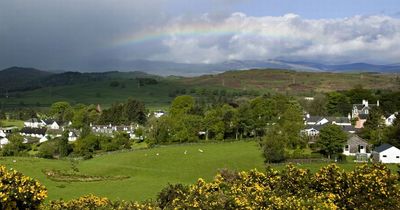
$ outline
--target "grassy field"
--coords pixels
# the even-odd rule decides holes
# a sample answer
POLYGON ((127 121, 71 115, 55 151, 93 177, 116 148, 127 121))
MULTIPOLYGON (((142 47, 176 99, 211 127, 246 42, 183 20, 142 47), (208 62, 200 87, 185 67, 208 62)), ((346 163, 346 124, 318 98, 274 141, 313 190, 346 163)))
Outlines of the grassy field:
POLYGON ((24 121, 20 120, 15 120, 12 119, 8 120, 1 120, 0 122, 0 126, 9 127, 15 127, 13 126, 20 128, 24 127, 24 121))
MULTIPOLYGON (((36 178, 47 187, 49 194, 48 200, 56 199, 60 198, 69 199, 90 193, 115 199, 136 200, 154 199, 158 192, 169 183, 180 183, 189 184, 193 183, 200 177, 211 180, 219 169, 226 168, 236 170, 247 170, 256 168, 261 171, 265 169, 260 150, 256 142, 251 141, 247 142, 243 141, 238 142, 216 143, 204 143, 184 145, 176 145, 157 147, 157 148, 107 154, 101 155, 89 160, 81 161, 76 165, 80 174, 102 176, 129 176, 128 179, 109 181, 85 182, 56 182, 48 179, 42 171, 58 169, 56 170, 71 171, 72 166, 71 161, 65 160, 52 160, 35 158, 9 157, 0 158, 0 164, 5 165, 9 168, 13 168, 29 176, 36 178), (204 152, 199 152, 200 148, 204 152)), ((298 167, 310 169, 313 172, 326 165, 326 163, 309 163, 307 164, 299 164, 298 167)), ((354 168, 356 164, 349 162, 338 165, 346 170, 350 170, 354 168)), ((272 165, 275 169, 283 169, 286 164, 272 165)), ((397 170, 396 165, 391 165, 390 169, 397 170)))
POLYGON ((56 199, 61 198, 70 199, 82 195, 92 193, 97 195, 109 197, 113 199, 140 200, 155 198, 156 194, 168 183, 182 183, 189 184, 195 182, 200 176, 208 180, 212 179, 218 169, 225 168, 240 170, 247 170, 255 168, 263 170, 263 161, 256 142, 234 142, 232 143, 206 144, 182 145, 174 145, 145 150, 141 150, 101 155, 90 160, 82 161, 78 164, 79 173, 90 175, 115 176, 129 176, 130 178, 124 180, 112 181, 86 182, 54 182, 46 177, 42 170, 48 169, 71 170, 71 162, 66 160, 50 160, 35 158, 0 158, 0 164, 5 165, 9 168, 14 168, 29 176, 36 178, 48 188, 49 194, 49 199, 56 199), (199 149, 203 150, 203 153, 199 152, 199 149), (187 151, 186 155, 183 153, 187 151))

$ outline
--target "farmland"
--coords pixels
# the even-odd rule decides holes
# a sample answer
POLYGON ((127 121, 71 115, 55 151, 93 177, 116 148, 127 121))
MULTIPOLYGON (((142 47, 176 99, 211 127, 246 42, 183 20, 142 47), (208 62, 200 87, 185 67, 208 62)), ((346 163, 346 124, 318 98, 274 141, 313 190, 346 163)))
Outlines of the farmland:
MULTIPOLYGON (((49 192, 49 200, 62 198, 69 199, 90 193, 95 195, 108 197, 112 199, 139 200, 154 199, 159 191, 169 183, 178 183, 189 184, 193 183, 200 177, 210 181, 219 169, 227 168, 233 170, 248 170, 253 169, 264 170, 263 158, 256 142, 252 141, 240 141, 238 142, 212 143, 205 143, 178 145, 162 146, 150 149, 120 152, 101 155, 89 160, 82 160, 77 162, 78 174, 102 176, 127 176, 127 179, 89 182, 64 182, 52 181, 44 174, 43 170, 52 170, 71 171, 73 167, 71 160, 54 160, 24 157, 4 157, 0 158, 0 164, 17 170, 29 176, 37 179, 46 186, 49 192)), ((302 168, 307 168, 314 172, 327 163, 306 163, 298 166, 302 168)), ((346 170, 352 170, 356 164, 349 162, 338 165, 346 170)), ((279 169, 284 169, 284 163, 272 167, 279 169)), ((395 170, 397 166, 393 165, 391 169, 395 170)))

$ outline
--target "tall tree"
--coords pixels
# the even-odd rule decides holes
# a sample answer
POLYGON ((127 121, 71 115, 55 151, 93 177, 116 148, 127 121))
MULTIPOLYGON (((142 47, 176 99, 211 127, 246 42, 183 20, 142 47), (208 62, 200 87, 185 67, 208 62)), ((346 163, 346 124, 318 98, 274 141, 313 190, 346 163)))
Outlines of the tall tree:
POLYGON ((175 98, 172 102, 170 110, 170 113, 172 116, 182 114, 187 114, 191 112, 195 106, 195 101, 193 97, 189 95, 183 95, 175 98))
POLYGON ((261 143, 264 159, 265 157, 265 162, 270 163, 276 163, 281 162, 285 160, 285 149, 286 135, 283 135, 281 131, 278 127, 274 126, 269 128, 266 132, 266 134, 263 138, 262 142, 261 143))
POLYGON ((68 102, 62 101, 60 102, 53 103, 51 107, 50 108, 50 114, 58 121, 62 122, 66 122, 72 120, 73 115, 73 111, 71 106, 68 102))
POLYGON ((68 156, 69 152, 69 146, 68 141, 69 131, 65 130, 67 131, 64 131, 62 136, 59 140, 58 147, 60 157, 64 157, 68 156))
POLYGON ((326 155, 330 159, 332 156, 342 152, 343 148, 344 145, 347 140, 347 134, 342 130, 340 126, 333 124, 331 124, 324 127, 320 130, 319 138, 317 142, 317 144, 319 147, 321 152, 326 155))
POLYGON ((327 108, 328 114, 332 115, 347 116, 347 114, 351 112, 352 106, 350 103, 350 99, 345 95, 341 93, 337 92, 332 92, 327 94, 328 103, 327 104, 327 108))

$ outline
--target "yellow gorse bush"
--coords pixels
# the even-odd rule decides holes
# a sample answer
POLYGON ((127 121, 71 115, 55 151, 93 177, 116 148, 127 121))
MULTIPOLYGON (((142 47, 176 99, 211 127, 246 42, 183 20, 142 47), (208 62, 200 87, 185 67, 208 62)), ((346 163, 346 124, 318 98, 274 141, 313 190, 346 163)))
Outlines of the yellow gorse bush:
POLYGON ((209 182, 200 179, 185 190, 181 187, 176 191, 171 190, 174 186, 169 186, 169 193, 159 197, 160 208, 173 209, 400 209, 400 187, 398 181, 398 175, 394 174, 384 165, 359 165, 354 171, 346 172, 334 164, 322 168, 317 172, 313 174, 306 170, 289 165, 281 172, 268 167, 265 173, 254 170, 248 172, 230 173, 225 172, 217 174, 213 181, 209 182))
POLYGON ((18 172, 14 170, 7 170, 4 166, 0 166, 0 209, 37 209, 42 202, 47 196, 47 190, 40 183, 29 177, 25 176, 18 172))

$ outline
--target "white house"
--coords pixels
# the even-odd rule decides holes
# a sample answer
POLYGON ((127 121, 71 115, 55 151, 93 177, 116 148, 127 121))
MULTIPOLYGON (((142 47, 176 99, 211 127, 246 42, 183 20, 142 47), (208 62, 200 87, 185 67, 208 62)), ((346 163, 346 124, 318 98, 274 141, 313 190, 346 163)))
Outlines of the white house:
POLYGON ((394 122, 396 118, 397 113, 390 115, 389 117, 385 118, 385 124, 386 126, 390 126, 393 125, 394 122))
POLYGON ((24 122, 24 126, 26 127, 33 128, 40 128, 45 126, 47 124, 41 120, 40 120, 36 118, 32 118, 24 122))
POLYGON ((373 160, 377 162, 386 163, 400 163, 400 149, 397 148, 389 144, 384 144, 374 149, 376 150, 374 150, 372 153, 373 160))
POLYGON ((2 146, 8 144, 9 142, 10 141, 6 138, 6 134, 1 130, 0 131, 0 148, 4 147, 2 146))
POLYGON ((350 135, 343 149, 343 154, 349 156, 356 156, 356 154, 365 154, 369 155, 367 152, 368 143, 357 135, 350 135))
POLYGON ((1 148, 5 145, 9 143, 9 140, 8 139, 4 137, 0 137, 0 148, 1 148))
POLYGON ((57 130, 58 130, 60 129, 60 125, 54 120, 49 119, 44 121, 48 129, 57 130))
POLYGON ((154 112, 154 116, 157 118, 159 118, 165 114, 165 112, 161 110, 156 111, 154 112))
POLYGON ((41 138, 40 138, 39 142, 42 143, 48 141, 48 137, 46 135, 44 136, 41 138))
POLYGON ((72 131, 70 131, 68 135, 68 141, 76 141, 77 139, 77 135, 72 131))

